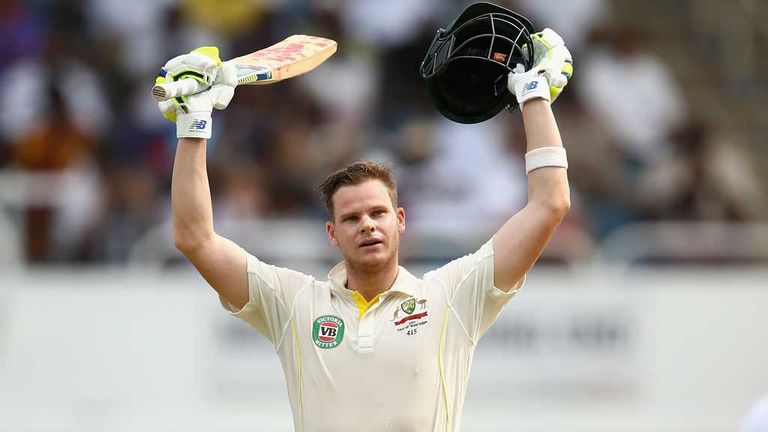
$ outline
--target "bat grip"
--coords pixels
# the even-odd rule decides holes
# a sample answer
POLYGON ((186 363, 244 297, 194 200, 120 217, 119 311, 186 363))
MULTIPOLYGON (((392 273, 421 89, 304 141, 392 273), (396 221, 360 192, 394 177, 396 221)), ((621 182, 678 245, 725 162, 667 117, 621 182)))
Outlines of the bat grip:
POLYGON ((152 89, 152 95, 156 101, 163 101, 177 97, 198 93, 207 89, 208 86, 192 78, 185 78, 178 81, 173 81, 155 85, 152 89))

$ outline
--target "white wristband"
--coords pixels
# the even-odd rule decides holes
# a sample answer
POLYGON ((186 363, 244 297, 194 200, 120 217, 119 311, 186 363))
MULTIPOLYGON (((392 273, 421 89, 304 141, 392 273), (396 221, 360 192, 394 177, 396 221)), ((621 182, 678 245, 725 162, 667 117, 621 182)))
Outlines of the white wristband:
POLYGON ((212 124, 211 112, 199 112, 186 114, 178 112, 176 121, 177 129, 177 138, 203 138, 207 139, 211 138, 212 124))
POLYGON ((538 168, 545 167, 559 167, 567 169, 568 165, 565 148, 561 147, 542 147, 530 151, 525 154, 526 166, 526 174, 538 168))
POLYGON ((538 98, 544 99, 550 103, 550 94, 548 80, 542 76, 540 77, 533 77, 529 79, 523 79, 515 83, 515 94, 519 105, 522 109, 523 103, 531 99, 538 98))

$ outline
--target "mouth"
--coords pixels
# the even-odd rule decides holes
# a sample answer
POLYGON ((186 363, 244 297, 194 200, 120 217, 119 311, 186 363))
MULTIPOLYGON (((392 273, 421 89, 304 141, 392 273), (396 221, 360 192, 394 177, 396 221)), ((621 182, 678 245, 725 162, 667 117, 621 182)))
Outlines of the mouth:
POLYGON ((373 239, 367 239, 359 243, 358 246, 361 248, 372 248, 377 246, 378 245, 383 244, 383 241, 379 239, 371 238, 373 239))

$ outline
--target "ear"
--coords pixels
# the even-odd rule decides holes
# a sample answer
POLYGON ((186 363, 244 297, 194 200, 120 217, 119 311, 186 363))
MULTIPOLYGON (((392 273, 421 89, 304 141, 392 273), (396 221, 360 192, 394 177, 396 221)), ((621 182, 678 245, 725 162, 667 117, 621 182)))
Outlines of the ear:
POLYGON ((338 242, 335 235, 335 228, 334 224, 329 221, 326 221, 325 227, 330 243, 334 246, 338 246, 338 242))
POLYGON ((398 207, 396 210, 396 215, 398 223, 398 230, 401 235, 405 230, 405 211, 402 207, 398 207))

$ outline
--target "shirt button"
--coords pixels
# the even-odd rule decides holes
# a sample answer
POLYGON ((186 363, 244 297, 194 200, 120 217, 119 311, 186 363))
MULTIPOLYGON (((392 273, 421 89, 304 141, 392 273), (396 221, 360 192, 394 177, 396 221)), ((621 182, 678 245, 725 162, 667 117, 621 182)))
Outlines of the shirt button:
POLYGON ((371 335, 360 335, 358 338, 358 352, 369 352, 373 351, 373 341, 371 335))

